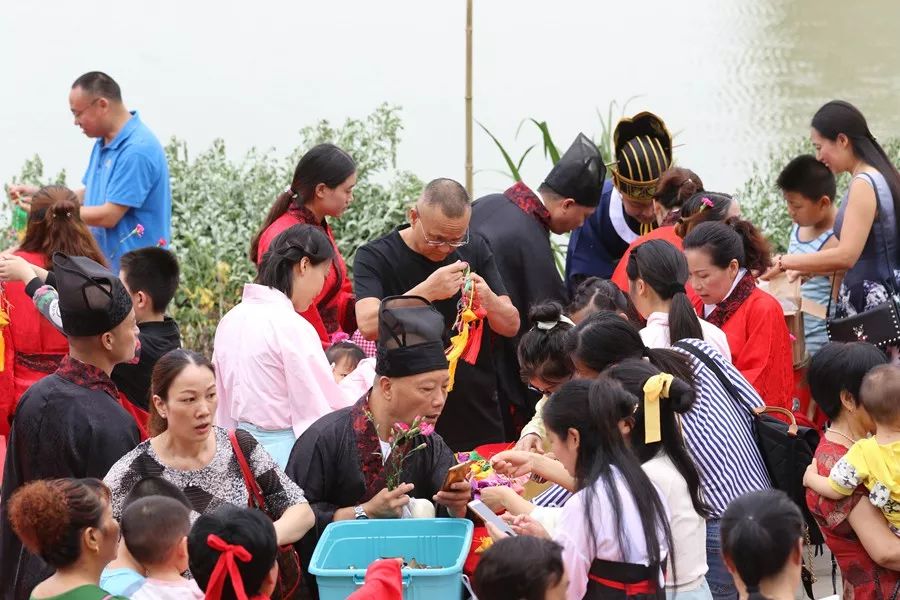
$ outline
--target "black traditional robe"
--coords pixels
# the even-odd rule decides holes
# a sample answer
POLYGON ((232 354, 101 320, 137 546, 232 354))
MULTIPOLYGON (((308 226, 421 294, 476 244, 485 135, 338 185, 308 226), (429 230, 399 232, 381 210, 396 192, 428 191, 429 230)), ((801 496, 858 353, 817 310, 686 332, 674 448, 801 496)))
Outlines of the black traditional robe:
MULTIPOLYGON (((518 338, 529 328, 528 313, 532 305, 554 300, 565 306, 568 301, 568 294, 556 263, 549 237, 549 214, 535 193, 522 183, 517 183, 502 194, 493 194, 479 199, 474 203, 470 228, 488 241, 510 299, 519 312, 521 325, 519 333, 515 338, 496 338, 494 348, 498 377, 498 391, 505 418, 511 404, 518 415, 525 423, 532 415, 539 395, 529 390, 521 378, 517 354, 518 338)), ((506 419, 507 437, 514 440, 515 432, 511 430, 511 422, 506 419)))
POLYGON ((34 586, 51 574, 52 570, 39 558, 26 551, 10 527, 7 511, 7 502, 16 489, 33 480, 43 479, 92 477, 102 479, 113 464, 139 443, 138 431, 133 419, 117 402, 117 389, 107 375, 100 369, 65 356, 57 372, 42 379, 28 389, 19 401, 12 427, 4 470, 0 508, 0 599, 27 600, 34 586))
MULTIPOLYGON (((308 566, 315 546, 326 526, 333 521, 334 514, 339 508, 356 506, 369 500, 385 487, 385 473, 379 441, 374 425, 367 416, 367 397, 363 397, 354 406, 336 411, 317 420, 300 437, 295 444, 285 470, 288 476, 300 486, 315 515, 315 526, 296 545, 314 597, 318 597, 314 577, 308 574, 308 566)), ((453 453, 437 433, 427 437, 421 436, 412 443, 417 446, 424 441, 427 447, 414 453, 403 463, 401 482, 415 484, 410 496, 431 501, 442 485, 449 468, 456 463, 453 453)), ((438 507, 438 516, 448 516, 446 509, 438 507)))

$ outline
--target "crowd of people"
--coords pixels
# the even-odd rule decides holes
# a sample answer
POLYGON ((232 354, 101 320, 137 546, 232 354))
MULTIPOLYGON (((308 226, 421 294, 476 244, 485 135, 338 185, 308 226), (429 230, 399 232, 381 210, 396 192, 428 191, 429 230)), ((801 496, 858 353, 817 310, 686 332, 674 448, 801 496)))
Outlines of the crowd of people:
MULTIPOLYGON (((349 270, 327 220, 340 218, 353 201, 355 159, 331 143, 311 147, 247 244, 258 275, 245 285, 240 302, 217 323, 212 357, 184 348, 168 308, 180 285, 177 252, 170 249, 171 194, 163 149, 108 75, 91 71, 75 80, 68 98, 75 122, 95 143, 81 189, 9 185, 10 198, 29 214, 20 244, 1 254, 3 361, 0 377, 0 434, 7 444, 0 501, 0 596, 5 599, 318 598, 310 561, 327 525, 338 521, 422 517, 471 518, 472 483, 444 481, 458 453, 501 442, 509 446, 489 459, 496 473, 547 482, 532 498, 504 485, 480 489, 480 500, 502 515, 506 529, 487 524, 493 542, 474 569, 474 591, 482 600, 682 597, 691 600, 795 597, 805 566, 811 513, 841 571, 845 599, 895 598, 900 588, 900 370, 895 345, 828 338, 831 320, 863 315, 890 302, 897 285, 899 175, 856 108, 842 101, 827 102, 810 121, 814 155, 798 156, 775 181, 793 223, 787 253, 779 256, 731 195, 706 190, 699 174, 674 164, 672 137, 662 118, 646 111, 619 122, 609 169, 593 141, 580 133, 535 191, 523 183, 473 201, 458 182, 443 177, 428 183, 398 228, 357 248, 349 270), (819 410, 826 425, 805 476, 806 502, 779 489, 757 436, 756 415, 769 406, 801 420, 819 410), (803 297, 830 307, 826 320, 804 316, 806 356, 796 356, 781 302, 758 285, 778 278, 801 279, 803 297), (570 233, 565 269, 558 268, 550 236, 570 233), (796 370, 806 369, 812 403, 800 409, 796 370), (838 203, 835 174, 851 173, 850 189, 838 203)), ((374 561, 354 598, 401 598, 401 560, 374 561)))

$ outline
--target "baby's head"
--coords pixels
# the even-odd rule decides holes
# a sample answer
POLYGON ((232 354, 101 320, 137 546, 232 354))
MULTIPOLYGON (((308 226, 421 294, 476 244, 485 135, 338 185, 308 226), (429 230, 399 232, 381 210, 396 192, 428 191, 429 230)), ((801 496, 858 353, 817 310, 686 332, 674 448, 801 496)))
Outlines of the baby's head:
POLYGON ((179 501, 168 497, 155 495, 145 497, 132 502, 124 511, 121 522, 121 531, 126 546, 133 559, 146 569, 153 567, 169 568, 178 573, 186 572, 188 564, 187 536, 191 529, 189 509, 179 501))
POLYGON ((875 366, 865 375, 860 388, 860 399, 863 406, 878 428, 885 426, 893 428, 900 428, 900 367, 890 364, 875 366))
POLYGON ((326 352, 326 356, 328 360, 333 366, 333 372, 335 380, 339 383, 356 368, 360 361, 366 358, 365 352, 360 347, 353 343, 348 341, 341 341, 330 346, 326 352))

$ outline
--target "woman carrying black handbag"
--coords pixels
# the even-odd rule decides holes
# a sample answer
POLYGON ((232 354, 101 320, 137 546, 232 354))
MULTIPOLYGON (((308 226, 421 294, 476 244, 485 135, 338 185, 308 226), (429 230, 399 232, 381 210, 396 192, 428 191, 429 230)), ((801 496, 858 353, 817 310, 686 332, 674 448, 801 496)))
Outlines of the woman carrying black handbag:
POLYGON ((828 274, 845 272, 833 313, 829 315, 829 335, 833 341, 867 341, 883 348, 898 345, 900 330, 894 296, 898 287, 898 244, 897 217, 900 213, 900 174, 870 131, 862 113, 848 102, 831 101, 818 110, 812 121, 811 140, 816 150, 816 157, 836 174, 847 172, 853 175, 848 190, 841 203, 834 229, 839 242, 836 247, 809 254, 790 254, 775 257, 773 269, 813 274, 828 274))

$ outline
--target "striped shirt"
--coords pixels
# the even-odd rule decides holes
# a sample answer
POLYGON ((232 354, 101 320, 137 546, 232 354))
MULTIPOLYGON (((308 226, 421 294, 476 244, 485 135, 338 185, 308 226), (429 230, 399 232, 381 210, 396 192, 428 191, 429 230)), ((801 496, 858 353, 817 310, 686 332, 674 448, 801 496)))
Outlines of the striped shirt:
POLYGON ((713 519, 718 519, 733 500, 748 492, 771 488, 770 480, 753 432, 752 408, 765 404, 754 388, 735 367, 707 343, 700 339, 681 340, 699 349, 713 360, 731 381, 739 393, 741 406, 734 400, 714 372, 689 352, 676 346, 671 349, 686 355, 690 361, 694 375, 694 386, 697 394, 694 406, 682 417, 684 441, 698 468, 704 501, 710 506, 713 519))

